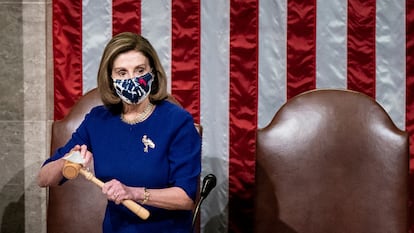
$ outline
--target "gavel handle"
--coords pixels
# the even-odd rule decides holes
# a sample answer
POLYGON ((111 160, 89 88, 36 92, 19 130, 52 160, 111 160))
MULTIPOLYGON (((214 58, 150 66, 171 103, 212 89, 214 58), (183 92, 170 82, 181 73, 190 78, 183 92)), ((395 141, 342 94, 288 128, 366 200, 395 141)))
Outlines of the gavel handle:
MULTIPOLYGON (((124 200, 123 199, 122 204, 134 213, 141 218, 145 220, 149 217, 150 214, 149 211, 137 203, 131 200, 124 200)), ((93 175, 90 171, 88 171, 84 168, 80 168, 79 173, 81 173, 86 179, 91 181, 101 188, 103 187, 104 183, 93 175)))

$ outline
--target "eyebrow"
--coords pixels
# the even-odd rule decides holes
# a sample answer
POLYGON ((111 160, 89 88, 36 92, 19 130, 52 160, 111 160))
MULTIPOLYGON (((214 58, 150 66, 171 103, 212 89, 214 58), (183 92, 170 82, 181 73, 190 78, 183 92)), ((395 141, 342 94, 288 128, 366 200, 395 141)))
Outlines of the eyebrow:
MULTIPOLYGON (((145 64, 141 64, 137 66, 133 69, 141 68, 145 69, 147 65, 145 64)), ((125 67, 113 67, 113 70, 118 70, 127 69, 125 67)))

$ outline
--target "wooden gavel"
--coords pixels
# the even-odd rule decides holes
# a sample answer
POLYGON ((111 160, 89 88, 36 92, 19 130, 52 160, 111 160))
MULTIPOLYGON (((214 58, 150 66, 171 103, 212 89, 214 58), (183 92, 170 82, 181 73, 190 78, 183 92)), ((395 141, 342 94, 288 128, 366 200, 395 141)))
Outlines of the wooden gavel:
MULTIPOLYGON (((76 163, 66 160, 62 171, 63 176, 68 179, 73 179, 77 177, 79 173, 83 175, 86 179, 91 181, 101 188, 103 187, 104 183, 100 180, 95 177, 91 172, 87 170, 80 164, 76 163)), ((146 220, 149 216, 150 215, 149 211, 134 201, 132 200, 124 200, 123 199, 122 204, 142 219, 146 220)))

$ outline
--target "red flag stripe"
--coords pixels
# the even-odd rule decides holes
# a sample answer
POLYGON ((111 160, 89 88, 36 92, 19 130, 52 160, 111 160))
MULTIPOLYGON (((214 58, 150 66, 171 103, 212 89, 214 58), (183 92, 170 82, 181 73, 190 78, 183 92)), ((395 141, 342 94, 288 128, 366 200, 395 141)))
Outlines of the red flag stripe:
POLYGON ((230 134, 229 143, 230 147, 229 168, 229 232, 253 232, 252 226, 253 194, 255 169, 256 131, 257 127, 258 69, 258 0, 234 1, 230 1, 230 79, 229 116, 230 134))
MULTIPOLYGON (((406 1, 406 129, 409 133, 411 135, 410 140, 410 144, 411 158, 414 159, 414 1, 406 1)), ((410 169, 414 170, 414 161, 410 169)))
POLYGON ((316 73, 315 71, 316 67, 315 63, 316 59, 316 38, 315 34, 316 26, 316 1, 301 0, 303 1, 288 1, 287 32, 287 97, 288 99, 302 92, 316 88, 316 73))
MULTIPOLYGON (((409 208, 411 219, 413 219, 414 213, 414 1, 406 1, 406 129, 410 136, 410 195, 409 208)), ((414 220, 411 220, 409 224, 410 224, 410 233, 414 233, 414 220)))
POLYGON ((376 14, 376 0, 348 0, 348 68, 347 66, 348 73, 347 77, 349 79, 347 84, 349 89, 365 93, 373 98, 375 98, 375 38, 375 28, 376 24, 375 20, 376 14))
POLYGON ((57 120, 62 119, 77 100, 82 94, 82 0, 75 0, 68 4, 63 0, 55 0, 53 3, 53 34, 54 78, 54 100, 55 104, 54 113, 54 119, 57 120))
POLYGON ((174 96, 182 105, 185 109, 191 113, 196 122, 200 122, 200 0, 192 0, 190 1, 172 1, 172 37, 171 92, 174 96))
POLYGON ((113 0, 112 7, 112 25, 113 25, 112 29, 113 35, 120 34, 118 33, 128 31, 130 32, 141 33, 141 1, 133 0, 113 0))

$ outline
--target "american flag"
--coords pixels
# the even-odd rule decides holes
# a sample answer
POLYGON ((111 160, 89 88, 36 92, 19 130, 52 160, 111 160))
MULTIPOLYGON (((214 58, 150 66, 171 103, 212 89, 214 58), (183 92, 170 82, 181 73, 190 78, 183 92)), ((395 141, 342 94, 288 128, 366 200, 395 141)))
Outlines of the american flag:
MULTIPOLYGON (((385 109, 399 128, 414 134, 414 0, 318 0, 147 0, 53 0, 53 34, 55 119, 61 119, 81 95, 96 86, 97 71, 104 46, 112 36, 123 31, 137 32, 149 39, 156 49, 169 77, 169 90, 203 127, 202 174, 214 173, 219 183, 203 204, 201 215, 201 225, 203 232, 251 232, 255 165, 256 129, 264 127, 269 123, 277 110, 290 98, 302 92, 317 88, 336 88, 360 91, 376 99, 385 109)), ((414 136, 410 136, 411 159, 414 151, 414 136)), ((410 224, 413 232, 414 219, 410 224)), ((413 161, 410 170, 414 169, 413 161)))

